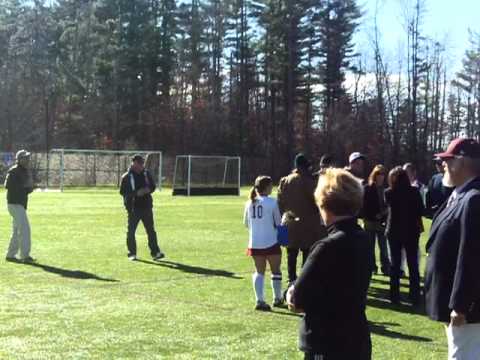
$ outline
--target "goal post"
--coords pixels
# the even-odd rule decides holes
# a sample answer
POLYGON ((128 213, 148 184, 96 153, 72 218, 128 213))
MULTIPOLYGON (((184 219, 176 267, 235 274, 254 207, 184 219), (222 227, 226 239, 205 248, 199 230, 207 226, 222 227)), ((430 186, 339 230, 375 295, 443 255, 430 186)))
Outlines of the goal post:
POLYGON ((162 184, 162 151, 138 150, 104 150, 70 149, 52 149, 46 158, 45 171, 45 182, 48 187, 54 188, 58 187, 62 191, 68 187, 98 187, 119 186, 121 181, 122 174, 127 171, 131 161, 131 157, 137 153, 145 157, 145 166, 151 173, 156 183, 159 190, 161 190, 162 184))
POLYGON ((175 161, 172 186, 173 190, 173 195, 184 195, 188 196, 199 195, 240 195, 241 158, 237 156, 210 156, 188 155, 177 155, 175 161))

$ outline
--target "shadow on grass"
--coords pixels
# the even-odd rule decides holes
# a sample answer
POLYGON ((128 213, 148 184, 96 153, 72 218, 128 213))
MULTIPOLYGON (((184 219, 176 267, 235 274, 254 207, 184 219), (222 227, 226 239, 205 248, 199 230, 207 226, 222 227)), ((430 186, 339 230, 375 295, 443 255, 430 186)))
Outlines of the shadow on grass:
POLYGON ((370 322, 369 322, 369 325, 371 333, 374 334, 391 338, 397 339, 414 341, 421 342, 432 342, 433 340, 429 338, 413 335, 405 334, 395 331, 389 329, 388 327, 395 326, 399 326, 399 324, 395 323, 370 322))
MULTIPOLYGON (((408 304, 401 303, 397 304, 391 304, 389 296, 389 290, 381 288, 369 287, 368 294, 367 305, 372 307, 405 313, 421 315, 425 313, 423 305, 419 305, 415 306, 408 304)), ((401 295, 402 298, 406 298, 408 296, 402 292, 401 295)))
POLYGON ((385 285, 389 286, 390 282, 388 277, 384 277, 383 279, 379 279, 378 276, 376 277, 372 277, 370 281, 371 283, 382 284, 380 285, 385 285))
MULTIPOLYGON (((386 276, 382 275, 383 278, 379 278, 378 274, 377 276, 371 278, 371 283, 373 283, 385 285, 389 286, 390 285, 390 281, 388 276, 386 276)), ((408 287, 408 277, 405 277, 400 279, 405 281, 403 282, 401 282, 400 285, 402 287, 408 287)), ((420 278, 420 284, 424 284, 422 275, 420 278)))
POLYGON ((45 271, 51 273, 59 275, 63 277, 82 280, 86 280, 90 279, 99 281, 110 282, 119 282, 119 280, 106 278, 103 278, 92 273, 82 271, 78 270, 69 270, 52 266, 47 265, 38 263, 24 263, 24 265, 40 268, 45 271))
POLYGON ((195 266, 180 263, 169 261, 161 261, 157 262, 139 259, 137 259, 136 262, 159 266, 188 273, 198 274, 201 275, 208 276, 223 277, 235 279, 244 279, 242 277, 235 275, 235 273, 224 270, 216 269, 212 269, 195 266))
POLYGON ((283 311, 273 310, 273 309, 269 312, 276 315, 291 316, 300 318, 304 315, 296 313, 286 310, 288 311, 283 311))

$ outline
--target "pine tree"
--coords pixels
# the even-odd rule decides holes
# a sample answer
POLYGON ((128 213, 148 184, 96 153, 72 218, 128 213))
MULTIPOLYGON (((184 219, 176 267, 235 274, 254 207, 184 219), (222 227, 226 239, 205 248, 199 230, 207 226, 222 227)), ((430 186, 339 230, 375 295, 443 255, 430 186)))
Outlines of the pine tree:
POLYGON ((357 27, 361 12, 355 0, 326 0, 320 6, 316 21, 319 29, 320 43, 320 72, 321 82, 323 86, 322 96, 324 112, 324 128, 328 135, 331 129, 331 120, 333 120, 337 106, 341 100, 345 98, 346 92, 344 85, 346 72, 351 66, 350 60, 354 54, 353 49, 352 37, 357 27))

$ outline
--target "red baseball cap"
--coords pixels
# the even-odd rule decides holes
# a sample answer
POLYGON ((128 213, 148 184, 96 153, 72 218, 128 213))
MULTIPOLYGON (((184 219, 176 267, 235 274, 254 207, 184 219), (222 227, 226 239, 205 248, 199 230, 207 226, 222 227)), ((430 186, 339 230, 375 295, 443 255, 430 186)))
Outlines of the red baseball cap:
POLYGON ((451 141, 446 151, 441 153, 435 154, 434 156, 439 158, 443 160, 446 159, 453 158, 458 156, 462 156, 474 158, 480 158, 480 144, 476 140, 469 138, 458 138, 451 141))

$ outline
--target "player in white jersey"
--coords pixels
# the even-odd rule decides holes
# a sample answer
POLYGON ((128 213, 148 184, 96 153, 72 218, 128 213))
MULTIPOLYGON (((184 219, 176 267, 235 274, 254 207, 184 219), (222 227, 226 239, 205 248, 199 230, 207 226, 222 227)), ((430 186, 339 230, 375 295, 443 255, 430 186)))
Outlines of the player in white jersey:
POLYGON ((255 266, 256 271, 253 275, 253 284, 256 300, 255 310, 260 310, 267 311, 271 310, 270 306, 265 302, 264 293, 264 276, 267 262, 269 263, 271 272, 271 282, 274 295, 273 306, 283 306, 281 285, 282 277, 280 268, 281 264, 281 248, 277 241, 277 232, 276 228, 281 222, 281 217, 277 202, 274 198, 269 197, 272 191, 273 182, 271 178, 266 176, 260 176, 255 180, 255 184, 250 193, 250 198, 245 205, 244 218, 244 225, 249 228, 249 242, 247 251, 247 255, 252 256, 255 266))

